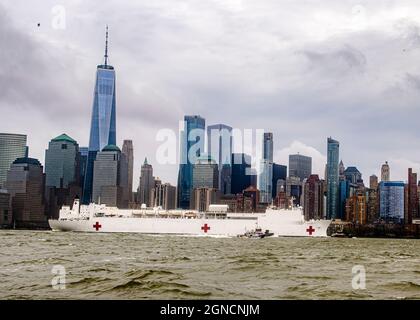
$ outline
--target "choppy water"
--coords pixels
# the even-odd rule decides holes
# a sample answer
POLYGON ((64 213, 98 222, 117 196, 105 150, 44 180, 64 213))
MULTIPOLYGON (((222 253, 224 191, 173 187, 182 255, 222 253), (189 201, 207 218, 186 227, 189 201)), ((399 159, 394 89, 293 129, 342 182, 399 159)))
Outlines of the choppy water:
POLYGON ((183 237, 171 236, 149 236, 137 234, 67 233, 0 230, 0 299, 213 299, 405 299, 420 298, 420 240, 281 238, 270 238, 261 240, 243 239, 183 237), (356 290, 352 288, 352 267, 360 264, 366 269, 366 290, 356 290), (66 288, 59 290, 53 288, 51 282, 53 278, 52 269, 54 265, 64 266, 66 273, 66 288))

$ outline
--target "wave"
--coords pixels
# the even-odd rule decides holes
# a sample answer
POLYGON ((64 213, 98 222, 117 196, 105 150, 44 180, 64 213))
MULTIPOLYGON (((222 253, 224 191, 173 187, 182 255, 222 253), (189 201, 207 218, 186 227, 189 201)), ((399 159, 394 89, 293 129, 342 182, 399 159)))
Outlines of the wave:
POLYGON ((139 280, 147 278, 153 276, 169 276, 174 275, 176 274, 172 272, 167 270, 154 270, 148 269, 150 270, 133 270, 125 273, 124 275, 128 277, 132 278, 132 280, 139 280))
POLYGON ((108 278, 90 277, 86 277, 77 281, 69 282, 68 285, 71 286, 88 285, 93 284, 91 283, 95 284, 99 282, 109 281, 112 280, 108 278))
POLYGON ((115 286, 106 292, 118 292, 122 293, 129 292, 134 292, 138 294, 144 293, 162 296, 167 295, 171 297, 194 297, 198 298, 203 297, 208 297, 213 294, 210 292, 201 292, 193 290, 188 285, 181 283, 177 282, 159 281, 142 281, 138 279, 132 279, 122 284, 115 286))
POLYGON ((417 291, 420 290, 420 284, 416 283, 412 281, 403 281, 401 282, 394 282, 386 284, 381 287, 384 287, 389 289, 400 290, 413 290, 417 291))

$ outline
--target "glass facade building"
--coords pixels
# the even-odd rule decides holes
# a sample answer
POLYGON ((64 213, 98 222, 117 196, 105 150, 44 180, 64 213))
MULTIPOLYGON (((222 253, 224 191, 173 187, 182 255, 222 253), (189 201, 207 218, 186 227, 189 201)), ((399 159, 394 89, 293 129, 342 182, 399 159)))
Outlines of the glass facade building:
POLYGON ((115 72, 114 67, 107 64, 107 47, 106 45, 105 60, 105 64, 97 66, 96 78, 92 111, 91 122, 88 158, 84 186, 83 199, 83 203, 89 203, 92 199, 92 186, 94 166, 94 162, 96 158, 96 154, 107 145, 116 145, 116 99, 115 72))
POLYGON ((285 181, 287 177, 287 166, 281 165, 274 163, 273 162, 272 177, 272 197, 275 198, 280 190, 277 187, 278 181, 280 180, 285 181))
POLYGON ((79 147, 80 159, 80 163, 79 170, 81 186, 83 189, 83 184, 84 184, 87 167, 88 155, 89 151, 88 147, 79 147))
POLYGON ((333 219, 338 218, 339 212, 339 142, 331 138, 328 138, 327 143, 327 168, 326 172, 327 176, 327 219, 333 219))
POLYGON ((340 181, 339 182, 339 213, 336 218, 339 219, 345 219, 346 215, 346 201, 350 196, 350 182, 347 180, 342 180, 340 181))
POLYGON ((218 166, 218 180, 219 182, 217 187, 222 194, 231 194, 231 162, 233 143, 232 131, 232 127, 222 124, 215 124, 207 127, 207 134, 208 154, 217 162, 218 166))
POLYGON ((128 174, 126 161, 125 157, 117 146, 113 145, 108 145, 100 152, 98 152, 94 167, 93 188, 93 201, 96 203, 100 203, 120 208, 126 208, 128 205, 128 199, 125 198, 126 194, 125 189, 128 188, 128 181, 127 176, 128 174))
POLYGON ((402 223, 404 220, 404 190, 405 186, 404 182, 400 181, 383 181, 379 184, 380 196, 380 218, 388 222, 393 222, 402 223))
POLYGON ((23 228, 44 227, 48 226, 47 217, 45 214, 45 204, 44 200, 45 178, 42 165, 37 159, 24 157, 15 160, 8 171, 6 183, 6 188, 11 196, 12 204, 13 220, 18 228, 22 227, 23 228))
POLYGON ((270 203, 272 202, 273 186, 273 163, 267 160, 263 159, 262 161, 261 159, 261 170, 259 175, 259 179, 260 201, 262 203, 270 203))
POLYGON ((251 176, 251 158, 249 155, 241 153, 233 153, 232 156, 232 163, 231 186, 231 193, 235 195, 240 194, 246 189, 252 185, 251 176))
POLYGON ((309 177, 312 173, 312 158, 310 157, 298 154, 293 154, 295 155, 289 155, 289 177, 299 177, 302 181, 305 179, 309 178, 309 177))
POLYGON ((346 180, 350 182, 351 183, 356 184, 362 181, 362 175, 359 170, 355 167, 351 166, 346 168, 343 174, 346 180))
POLYGON ((197 188, 210 188, 217 189, 218 185, 218 166, 216 162, 209 156, 204 155, 197 160, 197 161, 193 166, 193 184, 192 189, 194 190, 197 188))
POLYGON ((268 160, 269 162, 273 162, 273 133, 269 132, 270 133, 264 133, 263 138, 263 158, 264 160, 268 160))
POLYGON ((76 141, 65 134, 63 134, 50 141, 48 149, 46 150, 45 161, 46 188, 52 187, 61 188, 67 188, 72 183, 78 183, 80 176, 80 168, 79 170, 80 160, 79 147, 76 141))
POLYGON ((270 132, 263 134, 263 150, 262 159, 260 165, 260 172, 258 182, 258 187, 260 191, 260 203, 271 203, 273 194, 273 134, 270 132))
POLYGON ((180 165, 178 177, 178 207, 189 210, 192 191, 193 166, 198 158, 199 158, 204 151, 205 125, 205 119, 197 115, 184 116, 184 128, 180 135, 180 165))
POLYGON ((11 165, 17 158, 21 158, 26 156, 26 149, 27 137, 26 135, 18 134, 0 133, 0 188, 6 183, 7 173, 11 165))

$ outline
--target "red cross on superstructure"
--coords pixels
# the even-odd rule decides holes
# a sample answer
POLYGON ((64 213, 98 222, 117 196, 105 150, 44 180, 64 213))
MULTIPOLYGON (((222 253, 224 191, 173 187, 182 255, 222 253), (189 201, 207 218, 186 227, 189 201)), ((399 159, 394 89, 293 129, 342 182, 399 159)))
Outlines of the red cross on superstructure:
POLYGON ((315 228, 314 230, 312 226, 309 226, 308 230, 307 228, 306 231, 307 233, 308 231, 309 235, 313 235, 311 234, 315 232, 315 228))
POLYGON ((93 226, 94 229, 95 227, 96 231, 97 231, 103 226, 98 223, 100 222, 96 222, 93 226))
POLYGON ((205 225, 201 227, 201 231, 202 229, 206 234, 209 229, 210 231, 210 226, 209 226, 206 224, 208 223, 204 224, 205 225))

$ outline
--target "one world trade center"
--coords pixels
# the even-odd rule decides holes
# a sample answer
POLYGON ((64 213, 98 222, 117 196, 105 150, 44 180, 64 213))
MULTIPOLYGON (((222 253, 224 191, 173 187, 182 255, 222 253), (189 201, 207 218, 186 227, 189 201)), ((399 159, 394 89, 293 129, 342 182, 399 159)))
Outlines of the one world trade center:
POLYGON ((91 122, 88 158, 83 191, 83 204, 91 203, 93 178, 94 162, 96 158, 96 154, 108 145, 116 145, 116 101, 115 72, 114 67, 108 64, 108 26, 106 29, 106 39, 104 60, 104 64, 97 66, 91 122))

